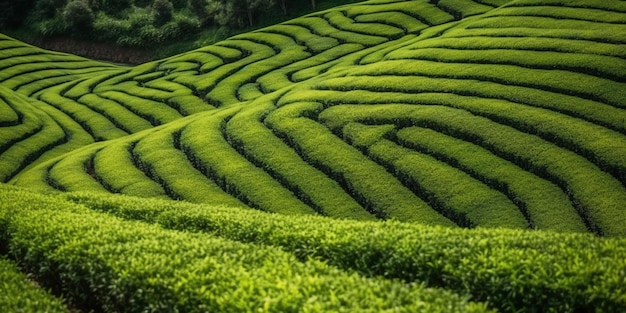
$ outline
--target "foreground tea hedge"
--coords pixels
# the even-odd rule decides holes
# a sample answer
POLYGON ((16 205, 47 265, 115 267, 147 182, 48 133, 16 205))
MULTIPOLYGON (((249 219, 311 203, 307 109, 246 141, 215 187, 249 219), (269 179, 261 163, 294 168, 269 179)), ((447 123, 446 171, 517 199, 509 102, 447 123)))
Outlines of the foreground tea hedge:
POLYGON ((11 312, 20 313, 33 312, 66 313, 70 311, 63 306, 62 302, 37 286, 34 282, 28 280, 26 276, 20 272, 16 265, 10 261, 0 257, 0 294, 3 296, 0 299, 0 312, 11 312))
POLYGON ((486 301, 492 307, 504 312, 532 311, 553 312, 618 312, 626 309, 626 240, 599 238, 589 234, 562 234, 538 231, 523 231, 504 229, 459 229, 390 222, 379 223, 329 219, 311 216, 306 217, 286 216, 232 208, 224 208, 119 196, 97 196, 89 194, 66 194, 65 197, 99 211, 104 211, 126 219, 147 221, 171 229, 206 233, 223 238, 265 246, 275 246, 294 254, 301 260, 318 259, 346 270, 354 270, 368 277, 398 278, 408 282, 423 282, 429 286, 446 288, 462 294, 469 293, 475 301, 486 301))
POLYGON ((271 246, 238 242, 209 234, 174 231, 141 222, 123 220, 56 197, 43 196, 19 190, 3 188, 0 194, 0 243, 5 253, 44 287, 51 288, 68 300, 71 305, 84 311, 121 312, 346 312, 488 312, 484 304, 468 302, 467 298, 442 289, 427 288, 422 285, 375 277, 365 277, 351 271, 345 271, 316 259, 300 260, 293 254, 271 246))

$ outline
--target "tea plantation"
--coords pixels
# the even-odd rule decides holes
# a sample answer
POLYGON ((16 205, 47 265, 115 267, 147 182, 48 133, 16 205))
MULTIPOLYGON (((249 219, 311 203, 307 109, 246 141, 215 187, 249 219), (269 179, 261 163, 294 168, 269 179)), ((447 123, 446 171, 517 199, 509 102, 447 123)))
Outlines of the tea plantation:
POLYGON ((109 64, 34 47, 0 34, 0 295, 0 312, 611 312, 626 312, 626 0, 372 0, 326 10, 237 36, 204 48, 133 67, 109 64))

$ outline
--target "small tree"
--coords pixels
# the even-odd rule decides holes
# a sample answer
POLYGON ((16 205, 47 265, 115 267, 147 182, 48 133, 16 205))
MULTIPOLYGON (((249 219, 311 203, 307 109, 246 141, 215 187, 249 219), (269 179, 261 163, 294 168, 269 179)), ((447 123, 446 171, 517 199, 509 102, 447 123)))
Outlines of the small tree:
POLYGON ((162 25, 168 22, 172 19, 173 11, 173 7, 172 3, 168 0, 155 0, 152 7, 153 8, 154 20, 156 25, 162 25))
POLYGON ((95 19, 94 13, 88 3, 84 0, 73 0, 66 5, 63 11, 63 18, 67 25, 71 28, 76 31, 81 31, 82 34, 85 29, 91 29, 92 26, 95 19))

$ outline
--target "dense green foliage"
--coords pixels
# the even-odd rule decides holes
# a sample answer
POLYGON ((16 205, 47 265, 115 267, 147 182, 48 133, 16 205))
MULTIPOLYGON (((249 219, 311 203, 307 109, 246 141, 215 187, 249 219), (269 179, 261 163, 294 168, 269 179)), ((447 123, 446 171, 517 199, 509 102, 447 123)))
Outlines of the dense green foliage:
MULTIPOLYGON (((624 5, 591 2, 563 7, 537 1, 518 1, 496 9, 483 2, 377 1, 338 7, 241 35, 201 49, 134 67, 111 66, 63 54, 42 51, 5 37, 0 89, 5 87, 6 137, 2 152, 7 161, 0 169, 4 182, 46 190, 88 190, 239 206, 289 214, 316 214, 353 219, 391 219, 449 226, 551 229, 566 232, 593 232, 599 235, 618 236, 626 233, 626 217, 622 212, 626 196, 625 56, 621 39, 624 5), (541 18, 537 28, 508 27, 505 22, 514 17, 541 18), (78 155, 62 154, 84 146, 78 155), (536 13, 540 3, 546 13, 536 13)), ((165 17, 171 8, 163 3, 155 6, 165 17)))
POLYGON ((5 312, 25 313, 28 312, 60 312, 69 312, 60 301, 36 286, 34 282, 28 280, 26 276, 20 272, 16 265, 8 260, 0 257, 0 292, 2 295, 0 302, 0 311, 5 312))
MULTIPOLYGON (((6 30, 22 27, 24 33, 43 38, 51 38, 57 36, 73 37, 94 42, 111 42, 124 46, 148 48, 186 38, 190 38, 211 28, 219 41, 230 32, 236 32, 247 27, 256 27, 269 24, 277 20, 278 15, 285 18, 295 12, 308 12, 316 10, 316 2, 308 0, 291 1, 259 0, 28 0, 26 1, 6 1, 0 4, 0 30, 6 30)), ((325 6, 332 6, 356 1, 346 0, 325 0, 325 6)))
POLYGON ((485 305, 467 302, 465 298, 448 291, 373 277, 366 277, 340 269, 314 259, 299 261, 294 255, 274 247, 242 243, 210 235, 165 230, 157 226, 123 220, 62 200, 21 191, 3 188, 0 209, 0 242, 10 257, 19 260, 20 265, 44 285, 62 293, 73 305, 82 309, 110 312, 251 312, 327 312, 331 311, 360 312, 486 312, 485 305))
POLYGON ((233 240, 280 247, 304 260, 311 258, 320 259, 336 266, 372 277, 398 278, 408 282, 419 281, 435 286, 471 294, 474 299, 487 302, 505 312, 528 311, 559 312, 582 311, 614 312, 626 308, 625 289, 626 243, 624 239, 610 240, 594 238, 586 234, 581 235, 507 230, 463 230, 439 227, 435 228, 396 222, 355 222, 312 217, 303 218, 243 211, 235 208, 208 208, 198 205, 183 204, 119 196, 99 196, 92 194, 67 194, 67 199, 83 204, 97 211, 107 212, 123 218, 159 224, 168 229, 207 233, 233 240))
MULTIPOLYGON (((322 11, 234 37, 203 48, 137 66, 117 66, 36 48, 0 34, 0 207, 0 252, 44 288, 49 288, 73 308, 100 311, 329 311, 456 311, 492 309, 505 312, 617 312, 626 310, 625 281, 626 183, 626 1, 481 0, 477 1, 373 0, 322 11)), ((74 0, 63 15, 84 29, 93 16, 95 29, 102 15, 117 23, 133 22, 131 15, 143 10, 153 35, 175 23, 180 10, 215 9, 200 2, 118 0, 105 2, 74 0)), ((273 8, 261 1, 214 1, 227 14, 256 18, 247 8, 273 8)))

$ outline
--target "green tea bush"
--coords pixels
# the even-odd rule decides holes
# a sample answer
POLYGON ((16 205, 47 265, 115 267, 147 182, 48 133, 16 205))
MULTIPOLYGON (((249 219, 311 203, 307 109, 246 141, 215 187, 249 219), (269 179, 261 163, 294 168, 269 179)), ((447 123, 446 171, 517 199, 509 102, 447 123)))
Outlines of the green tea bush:
POLYGON ((356 33, 390 38, 397 38, 403 35, 403 31, 393 26, 385 24, 365 23, 355 23, 355 21, 338 11, 333 11, 324 15, 324 17, 330 24, 339 29, 356 33))
POLYGON ((345 11, 348 17, 359 16, 359 15, 383 12, 400 12, 405 14, 430 26, 447 23, 453 20, 453 16, 438 7, 430 1, 391 1, 381 5, 371 1, 358 3, 345 7, 345 11))
POLYGON ((493 9, 493 7, 487 5, 481 4, 481 1, 463 0, 441 0, 436 2, 437 6, 441 8, 452 15, 457 19, 461 19, 470 16, 484 13, 489 11, 493 9))
POLYGON ((61 159, 46 170, 42 169, 39 170, 47 172, 46 181, 54 181, 54 187, 62 189, 64 191, 79 191, 81 190, 93 192, 110 192, 101 184, 99 174, 95 171, 94 164, 94 159, 95 155, 93 150, 85 150, 61 159), (71 172, 71 176, 66 174, 71 172))
MULTIPOLYGON (((425 126, 455 137, 477 144, 531 172, 558 185, 561 189, 565 190, 573 203, 578 206, 579 215, 587 221, 589 229, 610 236, 618 236, 622 234, 624 220, 619 213, 622 201, 626 201, 626 191, 619 181, 590 162, 577 154, 554 145, 538 137, 521 132, 482 117, 472 115, 468 112, 451 108, 436 106, 399 105, 381 105, 375 106, 343 105, 331 107, 320 114, 320 120, 333 129, 349 121, 363 121, 374 120, 380 123, 392 123, 398 125, 425 126)), ((410 95, 410 99, 419 101, 414 95, 410 95)))
POLYGON ((547 229, 568 232, 587 232, 586 227, 565 193, 556 185, 528 172, 511 162, 499 157, 479 146, 466 141, 451 137, 427 128, 411 127, 402 129, 397 132, 398 142, 409 147, 429 154, 461 169, 484 182, 491 187, 505 193, 521 207, 526 210, 534 229, 547 229))
MULTIPOLYGON (((97 112, 111 120, 115 126, 115 127, 128 133, 134 133, 151 128, 152 124, 149 121, 134 113, 133 110, 121 105, 117 102, 106 98, 101 97, 98 93, 88 93, 81 97, 77 102, 90 107, 97 112)), ((124 136, 114 137, 119 138, 124 136)))
POLYGON ((397 12, 377 12, 367 14, 359 15, 355 17, 355 21, 359 23, 373 23, 388 24, 402 29, 406 33, 417 33, 422 30, 429 26, 425 24, 416 19, 414 19, 407 15, 403 13, 397 12))
POLYGON ((314 257, 341 268, 355 270, 364 275, 403 279, 408 282, 419 281, 429 286, 438 286, 464 293, 469 292, 475 300, 488 302, 491 307, 503 312, 529 311, 562 312, 596 311, 613 312, 626 308, 624 284, 626 252, 624 239, 597 238, 590 234, 562 234, 550 232, 501 229, 459 229, 427 226, 389 221, 381 223, 336 220, 319 217, 301 217, 274 215, 245 210, 204 206, 126 197, 95 197, 89 194, 66 194, 69 198, 99 211, 105 211, 124 218, 145 220, 173 229, 204 232, 233 240, 280 247, 304 260, 314 257))
POLYGON ((133 148, 133 143, 128 140, 122 140, 114 144, 110 144, 103 148, 97 151, 94 160, 94 170, 97 174, 101 183, 105 185, 112 191, 130 195, 161 198, 168 198, 165 193, 161 185, 147 177, 145 172, 138 168, 138 163, 133 161, 133 156, 131 152, 133 148), (117 165, 114 167, 108 166, 113 163, 117 165))
POLYGON ((168 129, 167 130, 153 133, 139 141, 134 150, 138 157, 146 163, 150 165, 150 169, 156 177, 160 177, 163 181, 159 183, 165 188, 169 188, 173 194, 177 195, 186 201, 195 202, 220 204, 229 206, 244 207, 245 205, 232 196, 226 193, 214 182, 195 169, 182 151, 180 151, 179 142, 174 141, 179 138, 181 129, 168 129))
POLYGON ((5 312, 14 312, 18 313, 25 312, 47 312, 54 313, 69 312, 69 309, 65 307, 60 299, 54 297, 42 289, 37 287, 35 283, 31 282, 23 273, 21 273, 14 263, 0 257, 0 281, 3 281, 0 285, 0 291, 3 295, 2 301, 0 301, 0 311, 5 312))
POLYGON ((535 5, 526 7, 517 7, 514 5, 509 7, 501 8, 496 11, 489 14, 491 16, 500 16, 504 17, 512 15, 513 16, 534 16, 549 17, 557 19, 563 19, 592 21, 600 23, 619 24, 626 24, 626 17, 624 17, 623 11, 613 11, 616 7, 608 7, 607 10, 598 9, 592 10, 588 10, 593 6, 586 4, 582 8, 555 6, 548 3, 544 6, 539 6, 535 5))
POLYGON ((278 24, 268 28, 262 29, 261 32, 266 32, 284 34, 293 38, 298 42, 303 44, 310 50, 317 53, 333 48, 338 44, 338 41, 334 38, 317 35, 309 29, 298 25, 278 24))
POLYGON ((324 36, 336 39, 341 43, 359 43, 367 46, 371 46, 383 43, 388 40, 386 38, 356 33, 335 28, 328 21, 321 17, 305 17, 286 23, 289 25, 294 25, 303 27, 311 30, 311 32, 324 36))
POLYGON ((446 225, 454 225, 449 220, 443 217, 425 203, 410 190, 404 186, 391 174, 387 172, 385 168, 374 162, 362 154, 356 149, 348 145, 322 125, 307 117, 307 114, 315 115, 322 107, 319 103, 304 102, 289 106, 285 106, 269 114, 265 121, 266 125, 292 146, 306 162, 313 164, 334 180, 338 181, 344 190, 371 213, 380 218, 392 218, 404 221, 418 221, 425 224, 446 225))
POLYGON ((116 127, 115 120, 111 121, 110 115, 95 106, 92 109, 91 105, 86 105, 61 96, 58 93, 52 92, 42 94, 39 100, 55 108, 68 115, 96 140, 101 141, 122 137, 129 134, 123 130, 116 127))
POLYGON ((344 311, 369 312, 487 312, 484 304, 468 302, 465 297, 443 290, 378 278, 367 278, 357 274, 343 271, 318 260, 300 261, 294 256, 277 248, 241 243, 208 235, 166 230, 158 226, 123 220, 104 214, 91 211, 83 206, 56 199, 5 189, 2 193, 0 216, 1 242, 7 247, 9 254, 44 285, 49 286, 62 293, 73 306, 86 310, 129 312, 144 311, 182 311, 187 312, 260 310, 267 312, 303 311, 312 312, 344 311))
POLYGON ((365 142, 358 137, 372 130, 369 125, 349 124, 343 130, 343 136, 350 142, 361 149, 374 160, 383 165, 401 181, 412 189, 420 192, 420 196, 427 201, 429 205, 459 225, 467 227, 479 226, 486 227, 527 228, 528 224, 515 204, 503 194, 490 188, 466 173, 455 168, 428 155, 398 146, 396 143, 381 137, 386 136, 393 137, 393 135, 373 136, 365 142))
POLYGON ((99 96, 117 103, 147 121, 153 126, 161 125, 178 119, 182 116, 174 109, 170 107, 165 103, 152 100, 131 95, 121 90, 111 90, 99 93, 99 96))
POLYGON ((190 123, 182 132, 180 138, 180 147, 190 161, 207 176, 218 183, 223 190, 237 198, 247 205, 256 208, 266 211, 289 214, 314 214, 313 210, 294 195, 291 191, 271 177, 268 173, 257 167, 237 151, 232 142, 227 141, 225 134, 225 124, 232 114, 236 112, 237 108, 225 110, 215 114, 207 114, 205 118, 190 123), (197 133, 198 129, 203 131, 197 133), (229 160, 227 163, 222 160, 229 160))
POLYGON ((238 142, 242 149, 252 160, 284 185, 290 186, 298 198, 302 199, 310 206, 322 214, 334 217, 366 220, 375 218, 357 203, 354 199, 344 192, 338 184, 323 173, 302 160, 297 153, 272 133, 262 122, 266 112, 272 108, 268 105, 259 105, 253 110, 246 111, 233 117, 227 124, 226 130, 230 137, 238 142))

